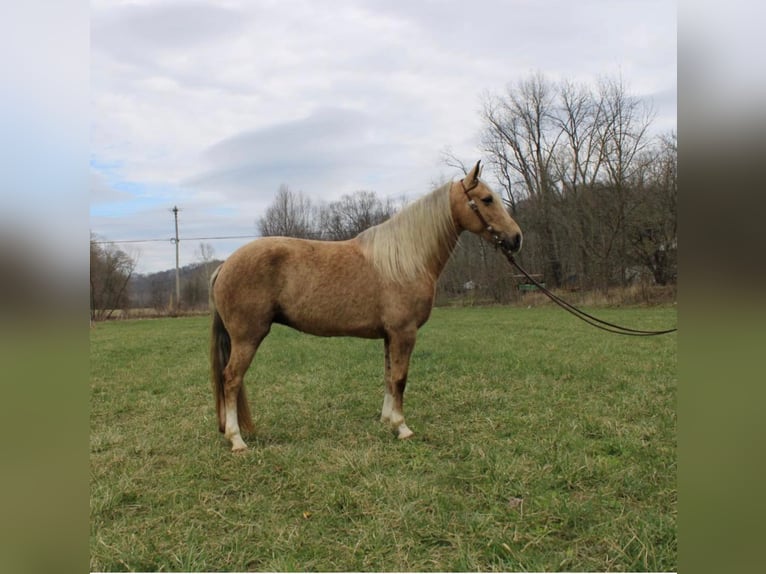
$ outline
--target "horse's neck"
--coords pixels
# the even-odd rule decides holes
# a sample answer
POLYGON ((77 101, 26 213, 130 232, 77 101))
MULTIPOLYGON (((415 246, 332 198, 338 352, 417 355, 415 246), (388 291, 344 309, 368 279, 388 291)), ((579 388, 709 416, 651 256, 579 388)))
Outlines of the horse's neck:
POLYGON ((434 243, 431 246, 427 267, 435 282, 440 277, 458 243, 459 234, 463 231, 454 224, 442 229, 444 231, 437 237, 433 238, 434 243))
POLYGON ((437 246, 439 252, 437 256, 431 259, 432 263, 429 270, 433 276, 435 280, 438 280, 457 245, 459 237, 459 233, 455 231, 450 233, 447 237, 442 239, 437 246))

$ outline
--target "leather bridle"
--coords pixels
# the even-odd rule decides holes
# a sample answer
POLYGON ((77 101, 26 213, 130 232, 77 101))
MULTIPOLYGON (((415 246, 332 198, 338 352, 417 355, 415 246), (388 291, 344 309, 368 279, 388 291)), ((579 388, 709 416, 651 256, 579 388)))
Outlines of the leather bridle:
POLYGON ((502 240, 491 225, 489 224, 481 213, 477 204, 474 199, 469 196, 469 192, 478 187, 479 183, 478 177, 471 186, 467 188, 466 187, 463 179, 460 180, 461 186, 465 194, 468 201, 468 205, 477 216, 485 229, 491 235, 493 244, 497 247, 502 247, 502 240))

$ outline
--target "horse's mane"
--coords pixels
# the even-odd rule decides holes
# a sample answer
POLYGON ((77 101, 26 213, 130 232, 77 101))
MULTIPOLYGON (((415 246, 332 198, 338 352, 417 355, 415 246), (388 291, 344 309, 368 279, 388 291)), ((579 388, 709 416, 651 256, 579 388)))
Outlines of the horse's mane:
POLYGON ((457 234, 451 212, 449 191, 452 184, 447 183, 404 208, 387 221, 359 233, 358 238, 365 252, 381 275, 387 279, 400 283, 411 280, 428 271, 429 266, 436 260, 448 258, 457 234))

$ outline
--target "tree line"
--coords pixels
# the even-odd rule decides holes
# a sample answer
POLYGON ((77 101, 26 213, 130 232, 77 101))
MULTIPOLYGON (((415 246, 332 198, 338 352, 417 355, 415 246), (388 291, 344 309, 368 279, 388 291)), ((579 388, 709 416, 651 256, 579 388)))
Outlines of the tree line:
POLYGON ((291 190, 287 185, 283 184, 278 190, 274 200, 262 217, 257 220, 256 226, 261 236, 287 236, 308 239, 331 240, 345 240, 354 237, 366 229, 390 218, 401 205, 390 199, 381 199, 372 191, 363 190, 342 196, 340 200, 327 203, 314 204, 304 193, 291 190))
POLYGON ((98 237, 91 233, 90 242, 90 317, 91 321, 110 319, 118 310, 126 308, 130 305, 130 293, 129 284, 136 266, 136 259, 113 244, 100 244, 98 237))
MULTIPOLYGON (((550 287, 602 292, 632 284, 674 285, 677 279, 677 139, 674 132, 653 136, 650 132, 654 116, 650 103, 630 94, 620 78, 603 78, 595 87, 566 81, 553 82, 541 74, 533 74, 507 87, 504 93, 483 96, 481 146, 487 169, 483 176, 502 196, 509 211, 524 230, 524 246, 518 260, 550 287)), ((307 196, 283 183, 265 214, 254 223, 261 236, 286 236, 326 240, 345 240, 389 218, 407 202, 380 198, 374 191, 361 190, 331 202, 315 203, 307 196)), ((100 244, 91 240, 91 318, 107 318, 113 309, 129 306, 169 306, 174 288, 174 273, 134 277, 134 259, 114 246, 100 244)), ((504 303, 519 297, 516 282, 504 259, 490 246, 468 233, 463 235, 437 286, 440 300, 463 296, 504 303)), ((181 308, 205 307, 207 299, 207 277, 216 263, 210 246, 202 244, 198 260, 183 272, 181 308)), ((444 165, 466 172, 466 166, 448 150, 443 151, 444 165)))
POLYGON ((176 305, 175 269, 149 274, 135 274, 137 256, 128 253, 113 243, 106 242, 91 233, 90 244, 90 321, 106 320, 123 316, 130 309, 150 310, 154 314, 171 314, 181 311, 202 310, 208 307, 208 282, 212 271, 223 261, 215 259, 212 245, 201 242, 196 252, 196 261, 180 268, 180 304, 176 305))
POLYGON ((649 103, 629 93, 621 79, 602 79, 595 88, 566 81, 554 83, 537 73, 509 87, 505 94, 484 97, 482 146, 510 209, 526 233, 522 260, 542 273, 552 287, 571 285, 587 289, 606 289, 616 285, 624 286, 646 274, 659 286, 677 281, 677 140, 674 132, 654 137, 649 134, 654 114, 649 103))

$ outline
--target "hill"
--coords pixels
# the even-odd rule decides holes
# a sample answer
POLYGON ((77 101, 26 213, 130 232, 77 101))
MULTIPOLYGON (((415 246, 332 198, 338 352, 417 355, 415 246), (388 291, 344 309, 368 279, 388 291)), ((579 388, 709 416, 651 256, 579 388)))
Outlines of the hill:
MULTIPOLYGON (((137 274, 132 277, 129 284, 130 306, 134 308, 153 308, 159 310, 163 310, 171 307, 175 296, 176 284, 176 274, 175 269, 169 269, 164 271, 147 274, 137 274)), ((206 307, 208 298, 208 282, 210 275, 223 261, 218 259, 205 262, 196 262, 185 266, 179 269, 181 304, 182 309, 193 309, 206 307)))

